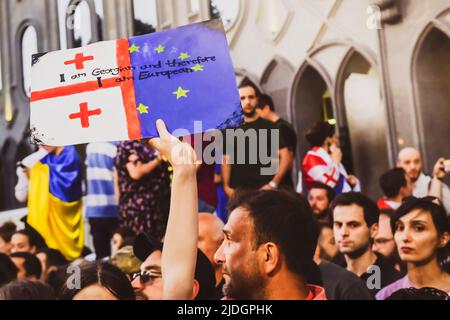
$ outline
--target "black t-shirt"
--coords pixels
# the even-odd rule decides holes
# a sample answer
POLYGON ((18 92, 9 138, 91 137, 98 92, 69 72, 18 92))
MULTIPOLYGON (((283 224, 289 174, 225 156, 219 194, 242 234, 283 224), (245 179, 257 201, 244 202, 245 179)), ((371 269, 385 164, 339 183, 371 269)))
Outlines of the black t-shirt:
MULTIPOLYGON (((290 123, 285 120, 281 118, 275 122, 280 131, 281 136, 282 136, 287 147, 289 151, 293 152, 294 157, 295 157, 297 145, 297 136, 295 131, 293 127, 290 123)), ((280 186, 281 187, 292 189, 294 188, 294 183, 293 183, 291 171, 290 171, 285 174, 282 180, 280 186)))
POLYGON ((323 286, 328 300, 373 300, 373 297, 363 281, 353 273, 333 263, 325 261, 322 261, 319 267, 322 279, 323 286))
POLYGON ((275 122, 275 123, 278 127, 287 147, 294 155, 295 157, 297 145, 297 135, 292 125, 287 121, 281 118, 280 119, 275 122))
MULTIPOLYGON (((374 266, 378 266, 380 270, 380 277, 379 279, 381 284, 380 289, 376 288, 372 289, 369 288, 370 293, 375 297, 375 296, 381 289, 398 280, 403 276, 387 259, 377 253, 377 259, 374 264, 374 266)), ((368 282, 371 284, 376 283, 372 278, 376 276, 374 272, 371 273, 363 273, 360 277, 364 282, 366 285, 370 277, 372 279, 368 282)))
POLYGON ((273 166, 274 169, 268 173, 261 172, 262 169, 271 167, 271 163, 263 160, 266 158, 278 162, 278 150, 284 148, 286 145, 278 126, 274 123, 259 117, 256 121, 242 124, 238 129, 242 129, 246 136, 245 140, 236 136, 229 136, 230 131, 238 134, 240 130, 227 130, 224 140, 225 144, 225 152, 229 157, 232 162, 231 167, 230 188, 254 189, 258 189, 270 182, 277 171, 278 166, 273 166), (271 155, 272 147, 271 135, 275 133, 271 130, 278 130, 278 149, 274 151, 271 155), (265 144, 266 150, 260 150, 260 146, 265 144), (252 136, 253 140, 248 137, 252 136), (237 148, 240 144, 242 147, 237 148))

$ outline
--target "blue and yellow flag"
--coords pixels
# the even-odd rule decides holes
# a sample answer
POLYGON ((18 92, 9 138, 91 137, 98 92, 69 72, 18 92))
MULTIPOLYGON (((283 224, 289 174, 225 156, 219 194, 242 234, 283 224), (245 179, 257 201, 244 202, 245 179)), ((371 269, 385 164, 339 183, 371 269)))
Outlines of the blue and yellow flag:
POLYGON ((76 150, 72 145, 58 150, 55 154, 49 154, 41 160, 31 169, 30 176, 30 183, 28 199, 28 224, 37 230, 44 238, 48 246, 61 251, 64 256, 69 260, 73 260, 80 257, 84 243, 84 238, 82 212, 82 181, 81 172, 82 168, 81 161, 76 150))

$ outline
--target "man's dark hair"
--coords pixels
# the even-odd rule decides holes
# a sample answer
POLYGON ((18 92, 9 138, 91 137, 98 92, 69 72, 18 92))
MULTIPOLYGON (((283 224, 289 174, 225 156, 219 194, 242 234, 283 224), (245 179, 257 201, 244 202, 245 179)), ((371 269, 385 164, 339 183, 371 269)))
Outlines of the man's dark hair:
POLYGON ((275 108, 273 100, 270 96, 266 94, 262 94, 259 98, 259 103, 258 107, 259 109, 263 109, 267 106, 269 107, 270 111, 274 112, 275 110, 275 108))
POLYGON ((16 280, 17 276, 18 270, 16 266, 9 256, 5 255, 7 254, 0 253, 0 287, 7 284, 12 281, 16 280))
POLYGON ((335 134, 335 126, 328 123, 329 122, 323 121, 319 121, 311 128, 309 129, 305 135, 305 137, 308 142, 311 146, 312 147, 319 147, 323 145, 326 139, 326 138, 331 137, 335 134))
POLYGON ((119 227, 112 233, 114 234, 118 234, 122 237, 123 241, 122 245, 118 248, 120 249, 126 246, 132 246, 134 242, 136 237, 136 233, 132 230, 134 229, 123 227, 119 227))
POLYGON ((332 202, 331 207, 332 212, 334 212, 334 209, 339 206, 347 206, 356 205, 362 208, 364 215, 364 219, 366 223, 369 228, 376 223, 378 223, 380 211, 376 203, 369 198, 363 194, 358 192, 347 192, 349 193, 344 193, 340 195, 332 202))
MULTIPOLYGON (((67 264, 67 265, 56 267, 56 269, 50 272, 47 276, 45 280, 46 283, 51 286, 56 294, 61 294, 62 289, 65 285, 67 280, 67 271, 71 264, 67 264)), ((58 299, 60 299, 60 296, 57 296, 58 299)))
POLYGON ((30 247, 34 247, 38 248, 38 243, 35 236, 32 231, 31 231, 28 229, 23 229, 15 232, 14 234, 19 234, 27 237, 27 238, 29 242, 30 247))
POLYGON ((254 246, 258 247, 263 244, 269 242, 275 243, 284 257, 288 268, 303 278, 308 276, 313 261, 313 257, 316 247, 319 233, 318 228, 318 224, 313 215, 313 212, 308 202, 304 197, 289 191, 253 191, 255 192, 242 193, 231 202, 229 208, 230 212, 236 208, 240 207, 246 209, 253 221, 254 227, 255 241, 254 246))
POLYGON ((0 226, 0 238, 2 238, 5 242, 9 243, 11 240, 12 235, 16 232, 16 225, 12 222, 7 222, 0 226))
POLYGON ((66 265, 68 262, 61 252, 58 250, 50 248, 40 248, 36 253, 36 255, 40 253, 42 253, 46 255, 46 267, 48 268, 54 266, 59 266, 66 265))
POLYGON ((23 230, 25 233, 32 242, 34 246, 36 246, 37 249, 42 248, 48 247, 45 240, 41 234, 34 228, 30 225, 27 223, 28 214, 21 219, 21 222, 23 222, 25 226, 23 230))
POLYGON ((257 86, 251 81, 247 79, 244 79, 240 85, 237 87, 240 89, 247 87, 250 87, 254 89, 257 99, 261 97, 261 92, 257 86))
POLYGON ((398 196, 401 188, 406 186, 407 182, 404 169, 402 168, 393 168, 382 174, 379 180, 379 184, 382 191, 386 197, 390 198, 394 198, 398 196))
POLYGON ((40 281, 21 280, 19 281, 15 281, 5 286, 0 289, 0 300, 56 300, 56 297, 52 287, 40 281))
POLYGON ((130 282, 124 273, 114 266, 106 262, 95 262, 91 263, 87 263, 81 266, 80 271, 80 288, 69 288, 66 281, 61 293, 61 298, 64 300, 71 300, 82 290, 92 285, 98 284, 105 288, 119 300, 135 300, 135 295, 130 282))
POLYGON ((333 189, 327 185, 319 182, 314 182, 316 183, 313 183, 310 189, 321 189, 326 190, 327 197, 330 204, 334 199, 336 194, 334 189, 333 189))
POLYGON ((194 300, 215 300, 217 293, 216 294, 215 282, 216 282, 214 269, 211 263, 204 253, 198 248, 197 254, 197 258, 194 278, 199 284, 199 291, 194 300))
POLYGON ((23 264, 26 274, 27 277, 31 276, 35 276, 39 279, 41 276, 42 271, 42 267, 39 259, 34 255, 30 253, 26 252, 14 252, 16 253, 10 254, 11 258, 20 258, 24 259, 24 263, 23 264))

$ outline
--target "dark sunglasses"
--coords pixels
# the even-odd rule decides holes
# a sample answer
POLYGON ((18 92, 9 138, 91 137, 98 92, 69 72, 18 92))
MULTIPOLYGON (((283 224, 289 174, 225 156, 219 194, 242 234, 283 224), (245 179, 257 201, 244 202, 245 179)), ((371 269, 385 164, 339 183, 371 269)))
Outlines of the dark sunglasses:
POLYGON ((132 278, 133 282, 136 278, 138 278, 139 276, 141 284, 146 284, 158 278, 162 278, 162 275, 155 275, 150 273, 146 271, 142 271, 144 272, 137 272, 132 274, 132 278))

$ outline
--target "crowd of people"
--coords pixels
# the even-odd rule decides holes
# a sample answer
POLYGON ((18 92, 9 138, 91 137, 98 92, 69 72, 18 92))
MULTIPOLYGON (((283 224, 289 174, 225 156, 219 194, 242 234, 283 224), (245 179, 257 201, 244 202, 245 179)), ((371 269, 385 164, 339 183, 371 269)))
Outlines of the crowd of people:
POLYGON ((371 200, 357 177, 346 172, 335 126, 325 121, 317 122, 304 134, 311 148, 302 160, 297 187, 293 182, 298 136, 292 125, 277 115, 271 96, 262 94, 252 83, 244 82, 239 89, 245 122, 238 129, 246 136, 256 131, 256 141, 245 140, 239 150, 238 135, 234 136, 234 149, 225 149, 222 163, 208 164, 199 159, 192 145, 170 134, 161 120, 157 122, 159 138, 117 143, 92 143, 87 146, 84 165, 74 147, 42 147, 19 164, 16 197, 28 203, 28 215, 24 220, 26 228, 19 230, 11 221, 0 226, 0 299, 125 300, 195 299, 200 300, 240 299, 271 300, 321 300, 450 299, 450 190, 443 180, 449 169, 444 158, 438 159, 431 176, 425 175, 420 153, 414 148, 405 148, 399 153, 397 168, 388 168, 378 181, 384 197, 371 200), (88 219, 93 240, 93 251, 84 246, 83 219, 88 219), (278 148, 268 161, 252 161, 254 152, 260 155, 262 149, 271 150, 274 143, 278 148), (243 152, 245 161, 240 162, 233 158, 243 152), (270 139, 258 132, 275 132, 270 139), (268 171, 274 162, 277 169, 268 171))

